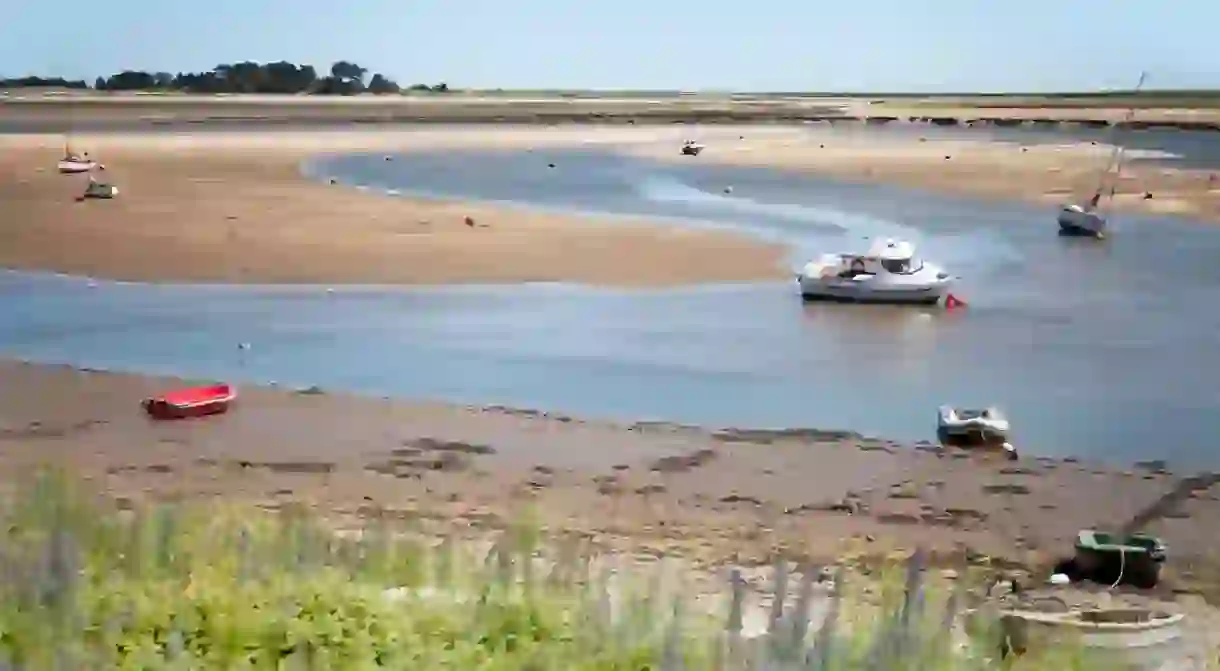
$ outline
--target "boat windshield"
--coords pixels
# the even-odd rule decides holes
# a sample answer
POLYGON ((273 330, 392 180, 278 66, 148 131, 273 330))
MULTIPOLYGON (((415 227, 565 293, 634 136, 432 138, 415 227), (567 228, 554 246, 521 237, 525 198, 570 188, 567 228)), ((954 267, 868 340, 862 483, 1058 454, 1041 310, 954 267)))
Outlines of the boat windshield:
POLYGON ((912 274, 922 269, 922 261, 916 258, 900 259, 881 259, 881 265, 886 271, 895 274, 912 274))

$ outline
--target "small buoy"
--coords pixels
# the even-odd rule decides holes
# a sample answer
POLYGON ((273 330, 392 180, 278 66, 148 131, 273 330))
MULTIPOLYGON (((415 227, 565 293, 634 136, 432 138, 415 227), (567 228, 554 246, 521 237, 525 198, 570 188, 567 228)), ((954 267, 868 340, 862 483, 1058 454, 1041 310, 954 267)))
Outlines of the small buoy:
POLYGON ((475 220, 469 216, 464 216, 464 223, 469 227, 475 227, 475 220))
POLYGON ((825 147, 825 145, 824 144, 820 144, 819 147, 820 149, 824 149, 825 147))
POLYGON ((555 164, 553 163, 548 163, 548 168, 555 168, 555 164))
POLYGON ((945 300, 945 308, 950 310, 968 307, 966 303, 953 294, 948 294, 945 300))

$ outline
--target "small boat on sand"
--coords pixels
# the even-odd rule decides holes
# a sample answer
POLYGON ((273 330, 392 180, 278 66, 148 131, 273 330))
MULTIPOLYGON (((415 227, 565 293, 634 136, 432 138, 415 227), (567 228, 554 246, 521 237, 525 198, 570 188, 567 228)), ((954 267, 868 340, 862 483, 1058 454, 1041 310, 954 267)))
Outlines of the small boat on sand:
POLYGON ((979 409, 956 408, 945 405, 938 408, 938 435, 943 442, 950 442, 980 444, 1006 444, 1010 428, 1009 421, 999 409, 994 407, 979 409))
POLYGON ((118 187, 108 183, 98 182, 91 175, 82 199, 112 199, 117 196, 119 192, 118 187))
POLYGON ((87 155, 78 155, 71 153, 66 153, 64 157, 58 162, 57 167, 59 172, 65 174, 76 174, 90 172, 99 167, 98 163, 88 158, 87 155))
POLYGON ((59 172, 63 174, 76 174, 90 172, 99 167, 98 163, 89 158, 88 153, 78 154, 71 149, 70 145, 65 143, 64 151, 64 155, 60 160, 57 165, 59 172))
POLYGON ((867 302, 875 303, 935 305, 948 296, 954 280, 939 266, 925 262, 916 256, 914 247, 907 242, 891 240, 877 241, 866 254, 829 254, 807 264, 797 277, 802 297, 807 301, 867 302))
POLYGON ((697 156, 704 150, 705 146, 696 142, 687 140, 683 145, 681 149, 681 154, 689 156, 697 156))
POLYGON ((142 407, 149 416, 155 419, 180 419, 205 416, 225 413, 236 400, 236 390, 229 384, 212 385, 179 389, 146 399, 142 403, 142 407))

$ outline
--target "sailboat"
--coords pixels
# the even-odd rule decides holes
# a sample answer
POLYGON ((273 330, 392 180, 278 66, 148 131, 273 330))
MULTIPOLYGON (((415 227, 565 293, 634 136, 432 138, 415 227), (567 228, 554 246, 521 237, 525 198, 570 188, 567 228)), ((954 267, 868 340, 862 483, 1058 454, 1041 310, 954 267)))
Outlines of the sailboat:
MULTIPOLYGON (((1113 201, 1121 171, 1125 148, 1116 143, 1114 135, 1117 130, 1130 124, 1135 114, 1135 107, 1133 105, 1122 120, 1111 128, 1111 136, 1108 141, 1114 148, 1100 177, 1097 188, 1091 198, 1082 204, 1068 204, 1061 207, 1057 218, 1060 235, 1071 236, 1082 236, 1103 239, 1107 233, 1108 222, 1101 210, 1101 201, 1104 194, 1107 198, 1107 204, 1113 201), (1109 182, 1107 194, 1107 179, 1111 174, 1113 165, 1113 181, 1109 182)), ((1141 74, 1133 93, 1138 95, 1146 80, 1147 72, 1141 74)))
POLYGON ((73 152, 67 139, 65 137, 64 156, 58 163, 58 169, 60 173, 73 174, 89 172, 98 167, 97 163, 89 158, 87 153, 79 154, 73 152))

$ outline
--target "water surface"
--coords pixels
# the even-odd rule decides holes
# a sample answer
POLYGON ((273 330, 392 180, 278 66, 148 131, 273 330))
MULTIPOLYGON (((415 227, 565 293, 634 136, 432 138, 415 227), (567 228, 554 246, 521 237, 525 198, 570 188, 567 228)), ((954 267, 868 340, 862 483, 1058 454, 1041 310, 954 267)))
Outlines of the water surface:
POLYGON ((1220 462, 1210 442, 1220 431, 1220 389, 1211 370, 1220 360, 1220 315, 1208 308, 1220 300, 1220 229, 1170 218, 1121 216, 1106 244, 1064 240, 1054 234, 1053 214, 1040 208, 941 196, 875 185, 848 185, 782 172, 689 164, 663 165, 598 151, 420 153, 387 162, 379 155, 335 157, 310 167, 347 183, 440 197, 471 198, 558 209, 663 216, 676 225, 733 227, 794 246, 793 265, 810 254, 866 244, 864 236, 902 236, 962 277, 962 294, 972 305, 963 312, 801 304, 790 281, 658 291, 614 291, 558 285, 345 290, 160 286, 106 283, 14 273, 0 274, 0 350, 10 356, 136 371, 250 379, 460 401, 541 407, 605 417, 665 419, 719 425, 836 427, 908 439, 931 438, 939 403, 1000 404, 1013 416, 1019 442, 1028 452, 1116 458, 1166 457, 1184 466, 1220 462))

